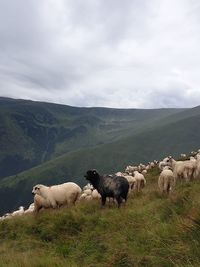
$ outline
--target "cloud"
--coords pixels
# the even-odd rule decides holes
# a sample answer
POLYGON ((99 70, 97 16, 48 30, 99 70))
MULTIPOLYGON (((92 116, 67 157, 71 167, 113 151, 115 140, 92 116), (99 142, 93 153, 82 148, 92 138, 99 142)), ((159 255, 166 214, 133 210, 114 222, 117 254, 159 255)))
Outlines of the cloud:
POLYGON ((200 34, 200 21, 199 17, 200 5, 197 0, 148 0, 112 0, 106 1, 94 0, 78 1, 68 0, 24 0, 12 1, 0 0, 0 95, 12 97, 53 102, 77 106, 103 106, 121 108, 190 107, 199 105, 200 95, 199 91, 200 81, 199 71, 200 57, 199 50, 200 34))

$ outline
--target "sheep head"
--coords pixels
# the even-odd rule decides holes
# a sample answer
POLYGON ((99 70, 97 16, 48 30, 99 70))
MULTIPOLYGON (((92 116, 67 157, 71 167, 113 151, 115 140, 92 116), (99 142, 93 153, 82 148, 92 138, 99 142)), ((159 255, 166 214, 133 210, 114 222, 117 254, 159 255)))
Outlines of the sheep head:
POLYGON ((86 177, 86 180, 90 181, 93 185, 99 178, 99 175, 95 169, 91 170, 88 170, 85 176, 84 174, 85 179, 86 177))
POLYGON ((38 185, 40 184, 36 185, 33 187, 32 193, 33 195, 37 194, 40 195, 41 194, 40 190, 42 186, 43 185, 38 185))

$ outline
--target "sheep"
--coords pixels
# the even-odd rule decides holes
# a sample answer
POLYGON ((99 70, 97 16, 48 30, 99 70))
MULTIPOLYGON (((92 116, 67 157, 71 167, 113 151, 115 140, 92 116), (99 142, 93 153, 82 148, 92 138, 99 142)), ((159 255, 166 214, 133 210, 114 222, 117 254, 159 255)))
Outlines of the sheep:
POLYGON ((118 172, 114 174, 116 175, 114 176, 121 176, 125 178, 126 178, 126 179, 129 183, 129 191, 133 190, 135 187, 136 179, 131 175, 127 175, 127 173, 118 172))
POLYGON ((147 174, 147 170, 146 169, 141 172, 143 175, 147 174))
MULTIPOLYGON (((25 214, 33 213, 35 209, 35 207, 34 203, 33 203, 29 205, 29 208, 24 211, 24 215, 25 214)), ((35 197, 37 196, 39 195, 35 195, 35 197)))
POLYGON ((138 170, 138 167, 136 166, 130 166, 130 165, 126 167, 125 172, 126 173, 130 175, 132 175, 133 171, 138 170))
POLYGON ((135 188, 133 189, 135 189, 139 192, 146 184, 146 179, 145 179, 143 174, 139 173, 138 171, 134 171, 134 176, 133 176, 136 180, 135 188))
POLYGON ((129 192, 133 190, 135 187, 136 182, 136 178, 130 175, 122 175, 122 177, 123 177, 128 181, 129 185, 129 192))
POLYGON ((194 177, 195 179, 199 179, 200 177, 200 154, 197 154, 196 157, 196 167, 194 171, 194 177))
POLYGON ((194 173, 196 168, 197 162, 196 164, 196 160, 186 160, 185 162, 184 160, 185 175, 186 181, 189 181, 193 179, 194 177, 194 173))
POLYGON ((92 199, 92 195, 86 195, 86 197, 84 199, 87 201, 91 201, 92 199))
POLYGON ((157 160, 152 161, 154 162, 154 163, 156 167, 159 163, 159 161, 157 160))
POLYGON ((169 194, 169 193, 175 185, 175 178, 173 173, 172 170, 168 169, 167 165, 162 171, 160 174, 159 178, 158 179, 158 186, 162 194, 163 193, 169 194))
POLYGON ((1 220, 9 219, 12 218, 12 214, 11 213, 7 213, 1 217, 1 220))
POLYGON ((51 208, 51 205, 48 199, 44 198, 41 196, 37 194, 35 194, 34 197, 34 213, 38 213, 41 209, 46 209, 51 208))
POLYGON ((164 160, 159 162, 158 166, 160 170, 163 170, 164 167, 169 165, 169 158, 165 158, 164 160))
POLYGON ((45 198, 45 202, 40 205, 44 204, 45 207, 50 207, 54 208, 59 207, 66 204, 74 204, 78 200, 80 196, 82 191, 80 187, 76 184, 72 182, 67 182, 69 183, 59 184, 60 185, 47 186, 40 184, 34 186, 32 192, 32 194, 41 196, 44 200, 45 198))
POLYGON ((176 180, 178 179, 182 180, 183 179, 186 181, 188 181, 192 179, 193 178, 193 174, 195 170, 196 166, 196 162, 188 160, 184 161, 177 161, 170 157, 169 162, 171 166, 174 173, 174 175, 176 180))
POLYGON ((88 189, 93 190, 94 189, 92 185, 89 183, 87 185, 83 187, 83 190, 87 190, 88 189))
POLYGON ((85 176, 84 174, 85 179, 90 181, 90 182, 99 193, 101 196, 101 201, 102 207, 105 206, 106 201, 106 197, 111 197, 117 200, 118 206, 119 209, 121 203, 124 198, 126 202, 129 189, 129 184, 127 180, 124 177, 120 176, 115 176, 111 177, 106 175, 104 176, 100 176, 96 170, 88 170, 86 174, 85 176))
POLYGON ((87 196, 87 194, 83 192, 80 197, 79 199, 80 201, 85 199, 87 196))
POLYGON ((150 162, 150 167, 153 168, 155 167, 155 163, 154 162, 150 162))
POLYGON ((100 199, 101 197, 101 196, 96 189, 92 191, 92 198, 95 199, 100 199))
POLYGON ((190 161, 192 161, 196 162, 196 159, 192 156, 190 156, 190 161))
MULTIPOLYGON (((114 174, 116 175, 114 176, 123 176, 124 174, 124 173, 120 172, 118 172, 114 174)), ((126 172, 125 175, 127 175, 127 174, 126 172)))
POLYGON ((83 192, 88 195, 91 195, 92 194, 92 190, 90 189, 85 189, 83 192))
POLYGON ((146 166, 144 164, 140 163, 138 167, 138 171, 140 171, 140 172, 145 169, 146 169, 146 166))
POLYGON ((11 213, 12 216, 21 216, 24 212, 24 207, 22 206, 20 206, 18 210, 11 213))
POLYGON ((184 153, 180 154, 181 159, 182 158, 186 158, 186 154, 182 154, 184 153))

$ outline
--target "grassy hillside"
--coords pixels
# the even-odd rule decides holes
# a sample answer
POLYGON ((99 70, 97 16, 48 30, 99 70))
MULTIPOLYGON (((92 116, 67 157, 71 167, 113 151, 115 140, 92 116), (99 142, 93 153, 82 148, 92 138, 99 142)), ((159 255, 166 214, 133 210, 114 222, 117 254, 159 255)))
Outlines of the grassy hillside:
POLYGON ((112 206, 101 210, 99 202, 78 203, 75 207, 41 212, 38 216, 29 215, 0 222, 0 266, 19 267, 50 267, 61 266, 78 267, 90 266, 93 267, 131 267, 144 266, 153 267, 190 266, 194 267, 199 266, 200 258, 199 248, 200 244, 200 198, 199 194, 200 186, 200 182, 197 181, 185 184, 178 184, 174 192, 172 192, 169 198, 160 195, 157 191, 158 170, 154 169, 147 175, 147 185, 143 192, 130 195, 126 205, 118 209, 112 206))
POLYGON ((136 134, 122 140, 93 148, 78 151, 58 157, 41 165, 16 175, 2 179, 0 183, 0 203, 7 203, 0 206, 0 213, 5 212, 8 210, 16 208, 22 204, 27 204, 32 200, 31 192, 33 185, 38 183, 51 184, 61 183, 65 181, 74 181, 83 186, 85 183, 83 176, 88 169, 95 168, 101 173, 112 173, 123 170, 128 165, 143 163, 156 159, 160 159, 170 154, 174 156, 178 156, 182 153, 187 153, 200 147, 199 137, 200 135, 200 115, 196 115, 167 125, 154 127, 153 129, 136 134))
POLYGON ((181 109, 142 110, 130 109, 126 110, 120 109, 96 108, 80 108, 48 103, 21 100, 17 100, 6 98, 0 98, 0 178, 16 174, 22 171, 38 165, 60 155, 81 149, 88 148, 107 143, 113 142, 139 131, 143 130, 148 127, 153 127, 160 120, 172 114, 180 113, 181 109))

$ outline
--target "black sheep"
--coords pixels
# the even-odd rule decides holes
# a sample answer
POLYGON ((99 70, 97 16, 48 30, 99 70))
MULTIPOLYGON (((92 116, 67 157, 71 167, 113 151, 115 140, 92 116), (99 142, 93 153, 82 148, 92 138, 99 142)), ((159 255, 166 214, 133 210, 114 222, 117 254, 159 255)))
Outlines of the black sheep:
POLYGON ((119 208, 123 198, 126 202, 129 189, 129 184, 127 180, 123 177, 119 176, 108 176, 110 175, 101 176, 98 174, 96 170, 88 170, 86 175, 84 176, 94 187, 98 191, 101 196, 102 200, 102 206, 104 206, 106 202, 106 197, 111 197, 117 200, 118 204, 118 208, 119 208))

